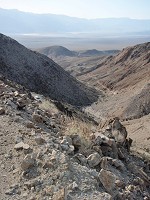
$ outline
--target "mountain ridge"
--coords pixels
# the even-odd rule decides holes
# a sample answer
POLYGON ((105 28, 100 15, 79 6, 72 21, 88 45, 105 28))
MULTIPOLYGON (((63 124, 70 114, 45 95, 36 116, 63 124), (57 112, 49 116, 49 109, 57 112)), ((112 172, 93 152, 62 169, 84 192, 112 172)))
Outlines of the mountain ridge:
POLYGON ((95 49, 82 50, 76 51, 69 50, 69 49, 63 46, 53 45, 55 46, 50 46, 38 49, 33 49, 40 53, 45 55, 51 58, 56 57, 68 57, 66 56, 71 57, 85 57, 100 56, 109 55, 113 55, 119 52, 119 50, 108 50, 102 51, 95 49))
POLYGON ((150 31, 150 19, 146 20, 131 19, 125 18, 117 18, 90 19, 91 20, 81 18, 71 17, 61 15, 49 14, 42 14, 28 13, 16 10, 8 10, 0 8, 0 20, 1 32, 6 33, 4 34, 17 33, 50 33, 54 32, 58 33, 65 32, 86 32, 88 31, 92 33, 93 32, 100 32, 105 34, 108 33, 115 33, 117 32, 121 33, 132 32, 137 32, 150 31))

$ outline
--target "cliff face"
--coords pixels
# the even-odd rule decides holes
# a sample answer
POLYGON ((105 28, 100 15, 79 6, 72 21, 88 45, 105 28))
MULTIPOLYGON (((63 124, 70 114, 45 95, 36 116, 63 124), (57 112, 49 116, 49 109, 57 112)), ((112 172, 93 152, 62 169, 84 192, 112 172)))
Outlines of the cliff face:
POLYGON ((22 85, 30 90, 46 95, 53 99, 66 102, 78 106, 87 105, 96 100, 97 98, 94 91, 86 87, 71 76, 52 60, 45 56, 38 53, 32 51, 26 48, 14 40, 0 33, 0 74, 13 81, 22 85))

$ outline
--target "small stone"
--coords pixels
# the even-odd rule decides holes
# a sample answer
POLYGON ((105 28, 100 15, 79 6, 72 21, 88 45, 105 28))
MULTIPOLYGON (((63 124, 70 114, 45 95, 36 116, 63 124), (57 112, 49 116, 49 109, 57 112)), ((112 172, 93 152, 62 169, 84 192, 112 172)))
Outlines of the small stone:
POLYGON ((78 163, 82 165, 86 165, 87 164, 87 160, 85 156, 82 154, 78 153, 76 154, 75 154, 74 158, 76 159, 78 163))
POLYGON ((28 122, 26 125, 27 128, 35 128, 34 124, 32 122, 28 122))
POLYGON ((17 135, 15 138, 15 142, 16 144, 22 142, 23 138, 22 137, 17 135))
POLYGON ((73 182, 72 184, 72 188, 73 190, 78 188, 78 186, 76 182, 73 182))
POLYGON ((143 186, 144 184, 144 180, 143 180, 139 177, 138 177, 134 179, 133 182, 134 185, 139 185, 143 186))
POLYGON ((9 189, 5 191, 5 194, 8 195, 14 195, 15 193, 15 189, 13 188, 14 189, 9 189))
POLYGON ((96 138, 95 134, 93 132, 92 135, 91 133, 89 137, 90 139, 91 140, 95 140, 96 138))
POLYGON ((53 200, 65 200, 65 189, 64 188, 56 192, 53 196, 53 200))
POLYGON ((72 138, 71 140, 70 136, 63 136, 63 141, 62 139, 61 144, 73 145, 72 144, 72 138))
POLYGON ((19 98, 16 103, 17 104, 17 108, 20 110, 21 110, 26 106, 27 102, 25 99, 21 98, 19 98))
POLYGON ((12 174, 19 173, 20 169, 19 171, 19 168, 15 169, 11 172, 14 173, 12 174))
POLYGON ((29 150, 30 148, 31 147, 27 144, 24 144, 23 147, 24 150, 29 150))
POLYGON ((11 171, 14 171, 15 170, 15 166, 13 164, 11 167, 11 171))
POLYGON ((0 107, 0 115, 5 114, 5 109, 2 107, 0 107))
POLYGON ((68 154, 74 154, 74 151, 75 149, 73 145, 69 145, 69 149, 67 151, 68 154))
POLYGON ((99 176, 100 180, 107 192, 109 192, 113 191, 113 190, 115 187, 115 183, 116 179, 113 173, 109 171, 102 169, 101 170, 99 174, 99 176))
POLYGON ((125 187, 125 183, 124 182, 120 180, 116 180, 115 183, 116 186, 120 188, 124 188, 125 187))
POLYGON ((19 95, 18 91, 15 91, 14 94, 15 98, 16 97, 19 95))
POLYGON ((101 157, 97 152, 92 154, 87 158, 88 163, 90 167, 95 167, 96 166, 100 163, 101 157))
POLYGON ((28 195, 28 193, 26 192, 22 194, 22 197, 27 197, 28 195))
POLYGON ((69 145, 67 144, 61 144, 61 147, 63 151, 68 151, 69 149, 69 145))
POLYGON ((5 167, 4 163, 3 165, 2 163, 1 168, 4 169, 5 167))
POLYGON ((130 185, 126 188, 130 191, 133 192, 134 190, 134 186, 132 185, 130 185))
POLYGON ((100 163, 101 163, 100 166, 101 168, 106 170, 109 169, 109 163, 112 162, 112 158, 108 157, 102 157, 100 163))
POLYGON ((26 155, 24 159, 21 164, 21 168, 25 171, 33 167, 34 167, 35 163, 35 160, 32 155, 26 155))
POLYGON ((97 152, 102 156, 103 155, 102 152, 101 147, 98 145, 94 146, 93 145, 92 149, 97 152))
POLYGON ((79 135, 76 134, 74 135, 69 136, 72 138, 72 146, 73 144, 75 148, 79 148, 81 145, 81 139, 79 135))
POLYGON ((38 114, 33 114, 32 117, 33 121, 37 122, 38 123, 43 123, 44 120, 42 116, 38 114))
POLYGON ((21 142, 17 144, 16 144, 14 148, 14 149, 19 150, 23 149, 27 150, 31 147, 29 145, 22 142, 21 142))
POLYGON ((122 161, 117 159, 113 159, 112 162, 112 163, 114 166, 122 171, 126 170, 125 169, 125 167, 122 161))
POLYGON ((38 180, 36 179, 32 179, 34 180, 30 180, 24 183, 25 186, 29 189, 34 188, 42 183, 38 180))
POLYGON ((42 145, 42 144, 46 143, 45 139, 41 137, 36 137, 35 140, 38 145, 42 145))
POLYGON ((54 167, 53 163, 49 161, 48 161, 44 163, 43 168, 45 169, 54 167))

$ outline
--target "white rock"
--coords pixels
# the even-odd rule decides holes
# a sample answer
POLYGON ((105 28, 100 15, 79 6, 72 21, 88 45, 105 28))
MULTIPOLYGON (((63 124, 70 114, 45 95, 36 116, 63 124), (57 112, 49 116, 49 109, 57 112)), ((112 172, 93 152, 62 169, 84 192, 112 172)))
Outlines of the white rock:
POLYGON ((22 142, 17 143, 14 147, 14 149, 18 150, 23 149, 27 150, 31 147, 29 145, 22 142))

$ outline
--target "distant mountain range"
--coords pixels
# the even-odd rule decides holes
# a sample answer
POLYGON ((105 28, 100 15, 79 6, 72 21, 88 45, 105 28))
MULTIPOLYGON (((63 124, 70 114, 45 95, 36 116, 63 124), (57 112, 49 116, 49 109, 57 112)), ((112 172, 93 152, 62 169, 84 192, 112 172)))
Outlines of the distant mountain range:
POLYGON ((64 16, 65 15, 45 14, 36 14, 18 11, 19 10, 9 10, 0 8, 0 32, 10 34, 24 34, 37 33, 39 34, 58 33, 73 32, 88 33, 86 32, 93 33, 107 34, 120 33, 120 34, 127 33, 135 33, 150 34, 150 20, 145 20, 133 19, 123 18, 89 19, 91 20, 72 17, 64 16))
POLYGON ((113 55, 119 52, 119 50, 113 50, 101 51, 94 49, 82 51, 72 51, 62 46, 49 46, 51 47, 40 48, 42 49, 37 49, 38 52, 43 54, 51 58, 62 57, 67 57, 65 56, 74 57, 85 57, 96 56, 100 56, 113 55))

